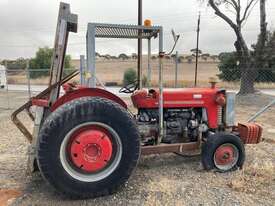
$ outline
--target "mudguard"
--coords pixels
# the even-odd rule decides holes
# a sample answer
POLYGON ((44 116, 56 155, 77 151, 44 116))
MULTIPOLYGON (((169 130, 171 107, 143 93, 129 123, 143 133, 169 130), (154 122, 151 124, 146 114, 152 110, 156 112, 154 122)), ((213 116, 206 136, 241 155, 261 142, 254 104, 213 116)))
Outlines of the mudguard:
POLYGON ((61 97, 52 105, 50 109, 52 112, 62 105, 70 101, 83 97, 102 97, 113 101, 119 104, 126 109, 127 109, 127 105, 126 104, 121 98, 110 92, 106 90, 98 88, 78 88, 78 89, 71 91, 66 92, 66 94, 61 97))

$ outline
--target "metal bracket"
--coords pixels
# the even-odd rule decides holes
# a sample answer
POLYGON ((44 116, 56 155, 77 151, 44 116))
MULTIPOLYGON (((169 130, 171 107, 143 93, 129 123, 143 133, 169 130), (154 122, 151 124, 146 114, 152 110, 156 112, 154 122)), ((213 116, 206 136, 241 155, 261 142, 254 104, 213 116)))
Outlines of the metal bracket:
POLYGON ((256 118, 257 118, 265 112, 271 107, 274 105, 275 105, 275 98, 274 100, 269 103, 269 104, 264 107, 254 115, 246 121, 249 123, 250 123, 256 120, 256 118))
MULTIPOLYGON (((32 105, 32 100, 30 100, 18 109, 12 113, 11 118, 11 119, 16 126, 22 133, 27 139, 30 143, 32 142, 33 138, 33 136, 21 121, 19 120, 18 115, 22 112, 26 110, 31 119, 34 121, 35 119, 29 110, 32 105)), ((79 72, 77 71, 75 71, 60 81, 49 87, 45 90, 39 94, 35 97, 33 98, 39 99, 47 97, 52 90, 58 86, 56 85, 62 85, 64 84, 79 74, 79 72)))

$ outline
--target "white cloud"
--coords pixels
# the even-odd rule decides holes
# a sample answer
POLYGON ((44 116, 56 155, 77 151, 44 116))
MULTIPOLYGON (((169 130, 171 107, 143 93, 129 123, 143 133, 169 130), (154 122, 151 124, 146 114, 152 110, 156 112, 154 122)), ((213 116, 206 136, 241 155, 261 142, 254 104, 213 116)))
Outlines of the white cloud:
MULTIPOLYGON (((234 49, 233 45, 235 38, 229 27, 221 20, 214 15, 212 10, 198 4, 197 0, 182 1, 178 0, 144 0, 144 18, 148 18, 152 19, 154 23, 164 26, 165 34, 165 49, 168 50, 172 45, 172 38, 170 34, 171 27, 181 34, 182 38, 177 48, 181 52, 186 52, 195 47, 196 27, 197 15, 200 9, 202 13, 201 38, 201 48, 204 52, 213 53, 217 53, 234 49)), ((53 0, 0 0, 0 59, 7 58, 28 57, 33 56, 38 47, 47 45, 52 46, 53 44, 59 1, 53 0)), ((71 3, 72 12, 79 14, 79 33, 70 35, 68 51, 74 58, 81 54, 85 54, 85 40, 86 26, 88 22, 128 23, 133 24, 137 23, 137 0, 80 0, 67 0, 66 2, 71 3)), ((97 51, 104 53, 110 53, 117 54, 122 52, 127 53, 135 52, 136 46, 136 41, 115 41, 98 40, 97 51)), ((255 11, 244 29, 248 44, 255 42, 259 31, 259 16, 258 7, 255 7, 255 11)), ((268 19, 270 25, 273 23, 275 6, 275 1, 267 1, 268 19)), ((153 51, 157 51, 155 46, 153 51)))

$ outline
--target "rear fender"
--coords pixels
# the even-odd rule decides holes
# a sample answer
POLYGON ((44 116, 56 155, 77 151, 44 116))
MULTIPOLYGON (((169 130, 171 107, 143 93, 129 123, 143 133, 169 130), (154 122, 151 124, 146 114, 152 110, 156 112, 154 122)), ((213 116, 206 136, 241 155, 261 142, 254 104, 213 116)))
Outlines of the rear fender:
POLYGON ((126 109, 127 109, 127 105, 126 104, 122 99, 106 90, 97 88, 79 88, 79 89, 68 92, 57 100, 51 107, 50 109, 52 112, 56 110, 59 107, 66 103, 79 98, 84 97, 102 97, 113 101, 119 104, 126 109))

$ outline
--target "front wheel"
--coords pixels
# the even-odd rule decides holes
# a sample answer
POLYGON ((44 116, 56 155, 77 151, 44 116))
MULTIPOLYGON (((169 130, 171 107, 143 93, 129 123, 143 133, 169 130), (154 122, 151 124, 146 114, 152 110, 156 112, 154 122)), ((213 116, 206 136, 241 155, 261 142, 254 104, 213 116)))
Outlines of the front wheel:
POLYGON ((139 134, 135 123, 126 110, 119 105, 107 99, 99 98, 85 97, 68 103, 62 106, 55 111, 47 118, 42 127, 39 135, 37 159, 40 170, 42 174, 49 183, 60 192, 73 198, 88 198, 111 194, 113 192, 127 181, 131 173, 137 164, 140 153, 140 149, 139 134))
POLYGON ((208 137, 206 141, 202 147, 202 164, 204 169, 208 170, 215 169, 220 172, 226 172, 235 170, 242 167, 244 163, 245 159, 245 150, 244 145, 239 137, 232 134, 224 133, 218 133, 208 137))

